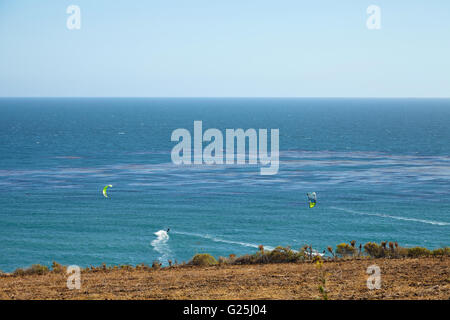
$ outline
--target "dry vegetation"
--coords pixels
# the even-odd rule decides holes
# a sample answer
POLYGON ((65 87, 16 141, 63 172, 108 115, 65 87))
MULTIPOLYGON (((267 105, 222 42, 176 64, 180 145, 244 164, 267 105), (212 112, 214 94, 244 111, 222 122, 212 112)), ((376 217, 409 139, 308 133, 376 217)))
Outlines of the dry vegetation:
POLYGON ((267 251, 261 246, 258 252, 252 255, 221 257, 217 260, 208 254, 197 254, 189 263, 179 265, 170 263, 169 267, 162 267, 156 261, 150 266, 144 264, 136 266, 103 266, 87 268, 81 272, 81 290, 69 290, 66 285, 67 277, 66 268, 59 264, 53 263, 51 270, 45 266, 35 265, 27 269, 17 269, 13 274, 1 274, 0 279, 0 299, 450 299, 450 249, 446 248, 430 251, 424 248, 403 248, 394 243, 369 244, 357 246, 353 241, 349 244, 339 244, 335 252, 331 247, 327 248, 332 257, 323 259, 313 254, 312 248, 306 246, 297 251, 279 247, 272 251, 267 251), (368 278, 367 267, 375 264, 381 268, 381 290, 368 290, 366 283, 368 278))

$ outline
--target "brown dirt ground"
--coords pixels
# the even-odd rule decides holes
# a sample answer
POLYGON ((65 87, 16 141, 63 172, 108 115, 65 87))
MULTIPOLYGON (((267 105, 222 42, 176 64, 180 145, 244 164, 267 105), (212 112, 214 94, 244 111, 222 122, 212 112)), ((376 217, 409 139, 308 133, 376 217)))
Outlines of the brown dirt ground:
MULTIPOLYGON (((43 275, 5 276, 0 277, 0 299, 240 299, 319 299, 319 270, 316 265, 309 263, 286 263, 287 264, 251 265, 225 265, 210 267, 175 267, 156 270, 115 270, 83 272, 81 276, 81 290, 69 290, 66 286, 67 276, 64 274, 50 273, 43 275)), ((440 258, 396 259, 369 259, 324 262, 323 269, 327 274, 328 299, 450 299, 450 257, 440 258), (381 268, 381 290, 368 290, 366 283, 368 276, 367 267, 374 264, 381 268)))

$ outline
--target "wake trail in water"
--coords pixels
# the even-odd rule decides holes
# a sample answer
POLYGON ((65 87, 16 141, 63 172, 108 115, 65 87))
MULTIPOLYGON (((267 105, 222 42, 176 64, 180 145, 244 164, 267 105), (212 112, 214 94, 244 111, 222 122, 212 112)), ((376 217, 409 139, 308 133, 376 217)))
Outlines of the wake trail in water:
POLYGON ((450 225, 450 223, 445 222, 428 220, 412 218, 397 216, 385 215, 387 214, 372 213, 362 212, 349 209, 340 208, 336 207, 330 207, 333 209, 344 211, 349 213, 362 215, 373 216, 381 217, 385 218, 389 218, 398 220, 411 221, 429 224, 443 226, 450 225))
MULTIPOLYGON (((185 232, 177 231, 173 231, 174 234, 188 235, 189 236, 197 237, 210 240, 216 242, 238 245, 248 247, 257 248, 260 246, 259 245, 243 242, 228 240, 219 238, 206 234, 202 234, 185 232)), ((273 250, 275 248, 268 246, 264 246, 265 249, 269 250, 273 250)))
POLYGON ((156 239, 151 242, 151 246, 152 245, 154 250, 158 252, 161 256, 157 259, 162 263, 166 263, 171 255, 172 253, 171 251, 168 243, 169 237, 168 233, 164 230, 160 230, 154 233, 157 237, 156 239))

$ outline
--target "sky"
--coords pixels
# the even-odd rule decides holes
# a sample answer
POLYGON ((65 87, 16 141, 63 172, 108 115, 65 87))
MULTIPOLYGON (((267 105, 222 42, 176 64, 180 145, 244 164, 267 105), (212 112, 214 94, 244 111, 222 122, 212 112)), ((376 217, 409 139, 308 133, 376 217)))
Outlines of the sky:
POLYGON ((0 97, 450 97, 450 0, 315 0, 126 0, 0 0, 0 97), (380 29, 368 29, 366 23, 369 16, 367 9, 371 4, 380 7, 380 29), (80 7, 80 29, 67 29, 67 20, 70 15, 66 11, 71 4, 80 7))

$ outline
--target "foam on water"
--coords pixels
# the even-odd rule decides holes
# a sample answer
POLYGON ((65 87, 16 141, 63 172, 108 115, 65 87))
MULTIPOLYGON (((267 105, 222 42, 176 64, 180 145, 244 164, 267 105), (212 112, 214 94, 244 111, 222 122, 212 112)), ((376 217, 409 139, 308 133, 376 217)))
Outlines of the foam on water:
POLYGON ((363 215, 372 216, 376 216, 384 218, 389 218, 398 220, 411 221, 429 224, 443 226, 450 225, 450 223, 438 221, 434 221, 421 219, 411 218, 399 216, 395 216, 377 213, 370 213, 341 208, 335 207, 330 207, 333 209, 344 211, 349 213, 363 215))
MULTIPOLYGON (((219 242, 224 243, 238 245, 246 247, 258 248, 260 246, 255 244, 237 241, 223 239, 213 236, 206 234, 191 233, 187 232, 174 231, 173 233, 191 236, 195 237, 199 237, 204 239, 208 239, 215 242, 219 242)), ((273 250, 275 248, 268 246, 264 246, 265 249, 269 250, 273 250)))
POLYGON ((171 252, 168 242, 170 237, 169 237, 168 233, 164 230, 160 230, 154 233, 157 237, 157 238, 152 241, 151 244, 152 245, 154 250, 160 254, 158 258, 158 260, 162 263, 166 263, 169 259, 172 253, 171 252))

